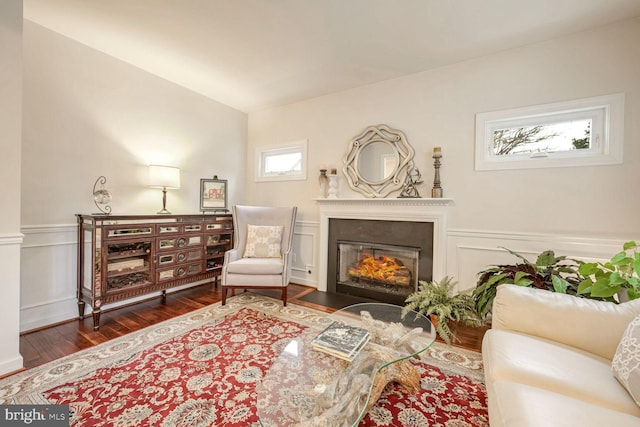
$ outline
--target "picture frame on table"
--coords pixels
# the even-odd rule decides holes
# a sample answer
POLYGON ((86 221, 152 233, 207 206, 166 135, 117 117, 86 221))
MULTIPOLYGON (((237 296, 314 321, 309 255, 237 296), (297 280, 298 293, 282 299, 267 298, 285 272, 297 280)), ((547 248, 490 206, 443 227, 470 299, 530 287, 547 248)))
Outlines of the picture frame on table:
POLYGON ((228 211, 227 198, 228 181, 219 179, 215 175, 213 179, 200 179, 200 210, 203 212, 228 211))

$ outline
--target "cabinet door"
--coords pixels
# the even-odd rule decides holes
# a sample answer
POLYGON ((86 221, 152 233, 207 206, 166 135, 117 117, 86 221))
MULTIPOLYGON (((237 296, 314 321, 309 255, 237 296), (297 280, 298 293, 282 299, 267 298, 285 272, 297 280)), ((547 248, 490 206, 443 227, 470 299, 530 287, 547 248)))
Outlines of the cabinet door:
POLYGON ((153 281, 152 270, 152 250, 154 239, 116 240, 109 241, 105 242, 105 247, 104 260, 106 280, 106 293, 121 291, 136 287, 149 285, 153 281))
POLYGON ((231 215, 226 216, 218 216, 212 221, 205 224, 205 267, 207 272, 216 271, 220 271, 222 267, 225 252, 232 248, 233 242, 233 224, 231 215))

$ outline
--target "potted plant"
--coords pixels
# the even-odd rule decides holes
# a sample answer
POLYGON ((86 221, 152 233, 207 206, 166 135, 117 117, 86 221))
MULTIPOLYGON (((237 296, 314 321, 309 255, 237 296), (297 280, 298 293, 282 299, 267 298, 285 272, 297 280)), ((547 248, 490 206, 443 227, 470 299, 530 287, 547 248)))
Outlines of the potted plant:
POLYGON ((640 298, 640 295, 638 287, 640 282, 640 253, 638 250, 640 247, 635 241, 630 241, 623 244, 623 250, 615 255, 607 263, 595 262, 588 263, 580 262, 579 273, 584 276, 584 280, 579 284, 578 293, 582 295, 586 295, 592 298, 600 298, 610 300, 616 302, 613 296, 617 296, 620 301, 630 300, 640 298))
POLYGON ((473 292, 473 296, 478 314, 484 319, 491 311, 497 288, 501 284, 507 283, 531 287, 579 296, 578 287, 583 279, 578 270, 580 262, 572 259, 568 259, 564 256, 556 256, 553 250, 548 250, 539 254, 535 263, 531 262, 523 256, 509 249, 503 248, 521 260, 518 264, 494 265, 478 273, 478 282, 473 292))
POLYGON ((412 310, 431 317, 437 333, 447 344, 451 344, 452 338, 456 339, 448 323, 452 321, 460 322, 472 326, 480 326, 484 323, 476 311, 474 302, 470 290, 454 294, 454 290, 457 284, 451 277, 447 276, 441 280, 429 282, 420 280, 417 291, 409 295, 405 301, 407 303, 403 308, 402 315, 404 316, 412 310))

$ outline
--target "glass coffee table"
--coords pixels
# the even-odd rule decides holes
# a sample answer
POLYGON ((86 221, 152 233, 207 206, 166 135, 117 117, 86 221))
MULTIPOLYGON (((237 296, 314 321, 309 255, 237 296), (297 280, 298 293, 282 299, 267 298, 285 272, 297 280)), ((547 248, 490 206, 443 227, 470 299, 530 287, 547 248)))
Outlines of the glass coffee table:
POLYGON ((412 393, 420 389, 420 376, 408 359, 428 349, 436 339, 435 329, 428 318, 413 311, 402 317, 402 306, 374 303, 352 305, 327 316, 327 320, 320 328, 310 328, 287 344, 257 387, 257 413, 262 427, 303 427, 356 426, 378 399, 384 388, 390 382, 396 382, 412 393), (367 329, 371 338, 355 358, 350 362, 313 348, 311 342, 323 329, 334 321, 367 329))

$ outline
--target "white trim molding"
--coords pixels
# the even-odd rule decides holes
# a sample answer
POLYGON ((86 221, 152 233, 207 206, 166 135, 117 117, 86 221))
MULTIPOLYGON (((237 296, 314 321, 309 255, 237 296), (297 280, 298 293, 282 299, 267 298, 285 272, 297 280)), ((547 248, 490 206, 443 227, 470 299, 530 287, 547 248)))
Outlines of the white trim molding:
POLYGON ((475 287, 478 273, 482 271, 491 265, 500 264, 511 264, 520 261, 503 248, 517 252, 532 262, 536 261, 537 255, 546 250, 553 250, 557 256, 565 256, 569 258, 579 259, 586 262, 607 260, 622 249, 622 245, 626 240, 622 239, 522 232, 512 232, 460 229, 450 229, 447 235, 447 274, 457 279, 459 290, 475 287))
POLYGON ((608 95, 476 114, 475 169, 479 171, 511 169, 564 167, 621 164, 623 159, 624 125, 624 111, 625 97, 623 93, 608 95), (495 154, 494 149, 494 137, 496 132, 521 130, 543 130, 539 135, 545 139, 541 142, 529 141, 538 147, 535 152, 528 151, 517 153, 515 149, 507 153, 495 154), (559 138, 570 144, 569 135, 563 138, 557 133, 550 133, 554 129, 562 131, 579 122, 583 124, 588 123, 589 147, 566 147, 563 143, 558 145, 551 142, 559 138))

